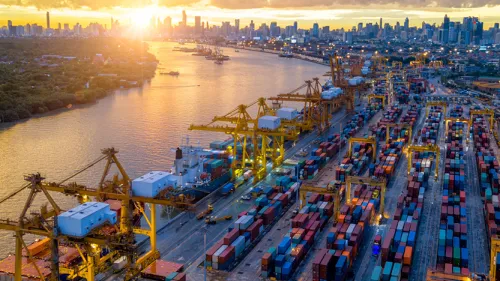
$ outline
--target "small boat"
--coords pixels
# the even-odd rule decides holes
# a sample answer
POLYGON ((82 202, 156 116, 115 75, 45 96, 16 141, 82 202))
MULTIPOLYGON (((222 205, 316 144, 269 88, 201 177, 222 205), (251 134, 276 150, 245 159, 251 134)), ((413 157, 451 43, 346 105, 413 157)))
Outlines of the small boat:
POLYGON ((223 64, 223 60, 217 60, 213 63, 221 65, 223 64))
POLYGON ((180 73, 177 71, 171 71, 169 72, 160 72, 161 76, 162 75, 178 76, 180 73))

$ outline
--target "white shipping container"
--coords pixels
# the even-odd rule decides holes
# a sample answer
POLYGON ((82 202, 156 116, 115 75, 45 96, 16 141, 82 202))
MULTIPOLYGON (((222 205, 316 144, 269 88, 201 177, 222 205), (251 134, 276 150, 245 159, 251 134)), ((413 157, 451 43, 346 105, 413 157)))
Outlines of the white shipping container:
POLYGON ((258 128, 261 129, 275 130, 279 128, 281 124, 281 120, 279 117, 271 116, 263 116, 258 119, 258 128))
POLYGON ((497 195, 493 195, 495 196, 492 196, 492 202, 494 207, 497 208, 499 207, 499 200, 497 195))
POLYGON ((402 230, 404 226, 404 221, 399 221, 397 227, 398 230, 402 230))
POLYGON ((347 240, 350 239, 352 232, 353 232, 356 225, 354 224, 350 224, 346 232, 346 236, 347 240))
POLYGON ((277 116, 282 119, 291 120, 297 117, 298 116, 298 112, 296 109, 292 108, 281 108, 277 110, 277 116))

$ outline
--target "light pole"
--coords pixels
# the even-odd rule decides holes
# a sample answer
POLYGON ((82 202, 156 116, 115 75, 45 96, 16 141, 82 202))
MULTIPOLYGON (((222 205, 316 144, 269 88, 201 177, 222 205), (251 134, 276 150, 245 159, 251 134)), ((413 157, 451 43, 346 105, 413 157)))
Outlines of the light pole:
MULTIPOLYGON (((207 226, 203 226, 201 230, 203 231, 204 237, 204 252, 205 254, 207 250, 206 247, 206 235, 208 230, 207 226)), ((206 257, 204 260, 204 281, 208 280, 207 279, 207 266, 206 257)))

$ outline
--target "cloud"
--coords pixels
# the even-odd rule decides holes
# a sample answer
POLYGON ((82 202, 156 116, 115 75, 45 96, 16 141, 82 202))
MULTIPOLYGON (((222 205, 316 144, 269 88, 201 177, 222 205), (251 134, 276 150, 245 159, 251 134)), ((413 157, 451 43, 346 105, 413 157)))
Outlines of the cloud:
POLYGON ((247 0, 243 1, 235 0, 211 0, 210 3, 215 6, 220 8, 235 9, 260 8, 309 8, 313 7, 336 8, 343 8, 350 7, 365 8, 369 6, 374 9, 376 5, 389 5, 395 7, 433 8, 437 7, 458 8, 468 8, 500 5, 500 0, 404 0, 400 1, 394 0, 359 0, 355 1, 347 0, 267 0, 247 0))
POLYGON ((209 5, 224 9, 251 9, 264 8, 287 9, 299 8, 310 9, 333 9, 352 8, 357 9, 366 8, 377 9, 381 6, 399 8, 419 8, 428 9, 451 8, 471 8, 500 5, 500 0, 399 0, 359 0, 355 1, 349 0, 0 0, 0 5, 17 6, 34 6, 39 9, 60 8, 68 8, 75 9, 85 7, 95 10, 114 7, 135 8, 156 4, 163 7, 187 6, 198 3, 205 5, 209 5))
POLYGON ((88 7, 92 9, 97 9, 115 7, 119 6, 123 7, 132 8, 136 8, 146 6, 152 4, 151 0, 0 0, 0 4, 9 6, 13 5, 20 6, 34 6, 40 9, 53 8, 77 8, 88 7))

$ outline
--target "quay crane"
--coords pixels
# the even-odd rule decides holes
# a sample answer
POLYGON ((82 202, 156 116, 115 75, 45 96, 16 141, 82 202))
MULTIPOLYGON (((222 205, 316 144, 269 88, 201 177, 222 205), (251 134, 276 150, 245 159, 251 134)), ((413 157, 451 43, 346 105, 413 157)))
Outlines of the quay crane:
POLYGON ((291 102, 303 104, 303 116, 300 128, 305 131, 311 131, 316 127, 321 132, 327 129, 330 125, 329 121, 331 114, 340 108, 340 99, 338 98, 331 100, 322 99, 321 94, 321 86, 318 78, 314 78, 313 81, 307 80, 303 85, 291 92, 277 95, 276 97, 267 98, 272 101, 275 108, 279 108, 283 102, 291 102), (301 94, 296 91, 306 88, 306 94, 301 94))
POLYGON ((350 85, 344 76, 344 72, 341 66, 340 60, 336 53, 333 56, 329 55, 329 59, 331 71, 330 72, 333 85, 340 88, 344 91, 344 101, 346 105, 346 112, 353 112, 355 108, 355 92, 360 91, 365 87, 364 82, 357 85, 350 85))
MULTIPOLYGON (((69 280, 80 277, 90 281, 95 281, 95 275, 108 269, 107 261, 112 262, 122 256, 127 256, 126 274, 123 280, 132 280, 145 268, 160 257, 156 244, 157 220, 156 205, 164 205, 184 209, 193 206, 183 195, 172 192, 164 192, 154 198, 134 196, 131 189, 131 180, 116 157, 118 151, 112 148, 102 150, 102 156, 82 169, 58 183, 47 183, 40 174, 34 174, 24 177, 29 183, 1 200, 0 204, 13 197, 24 189, 29 189, 30 193, 18 220, 0 220, 0 229, 14 231, 16 235, 15 268, 15 281, 22 281, 22 261, 23 257, 22 248, 26 250, 28 256, 32 261, 32 257, 23 239, 23 234, 32 234, 51 238, 51 274, 50 280, 58 280, 60 274, 68 274, 69 280), (114 226, 115 233, 102 233, 98 231, 94 231, 82 238, 77 238, 59 234, 57 230, 57 216, 62 212, 48 191, 53 191, 76 197, 82 202, 89 201, 89 197, 93 197, 98 201, 104 201, 110 199, 121 201, 120 222, 114 226), (97 188, 91 188, 74 183, 65 185, 64 183, 95 165, 106 159, 106 165, 99 184, 97 188), (73 245, 78 251, 82 259, 82 263, 75 266, 66 267, 59 265, 58 250, 58 245, 60 241, 73 245), (36 194, 42 192, 52 207, 51 211, 45 207, 38 213, 33 213, 31 217, 26 216, 27 212, 34 201, 36 194), (150 239, 151 250, 145 254, 137 258, 135 242, 135 234, 147 235, 150 239), (132 225, 132 217, 137 209, 142 214, 148 225, 146 229, 132 225), (117 167, 122 177, 120 181, 116 175, 112 181, 105 180, 113 164, 117 167), (150 203, 150 217, 148 217, 141 204, 150 203), (109 253, 101 257, 101 253, 104 248, 112 249, 109 253)), ((33 263, 42 280, 45 280, 39 267, 33 263)))
MULTIPOLYGON (((249 166, 253 173, 255 183, 262 179, 267 175, 267 158, 270 158, 274 167, 279 166, 284 160, 284 155, 285 151, 284 146, 285 139, 296 139, 298 135, 297 129, 287 128, 282 124, 277 128, 273 130, 269 129, 262 129, 258 127, 258 122, 259 118, 255 118, 250 115, 246 109, 258 103, 256 102, 249 105, 240 105, 235 109, 223 116, 219 117, 214 117, 211 123, 204 125, 197 125, 191 124, 188 130, 194 130, 216 132, 228 134, 232 136, 234 140, 234 144, 232 151, 233 161, 231 165, 232 173, 232 178, 235 180, 245 167, 249 166), (253 156, 246 149, 248 143, 253 143, 253 156), (243 148, 241 157, 239 157, 236 147, 240 143, 243 148), (261 146, 259 149, 259 137, 261 146), (221 123, 226 123, 226 125, 221 125, 221 123)), ((265 114, 262 110, 260 114, 265 114)))

